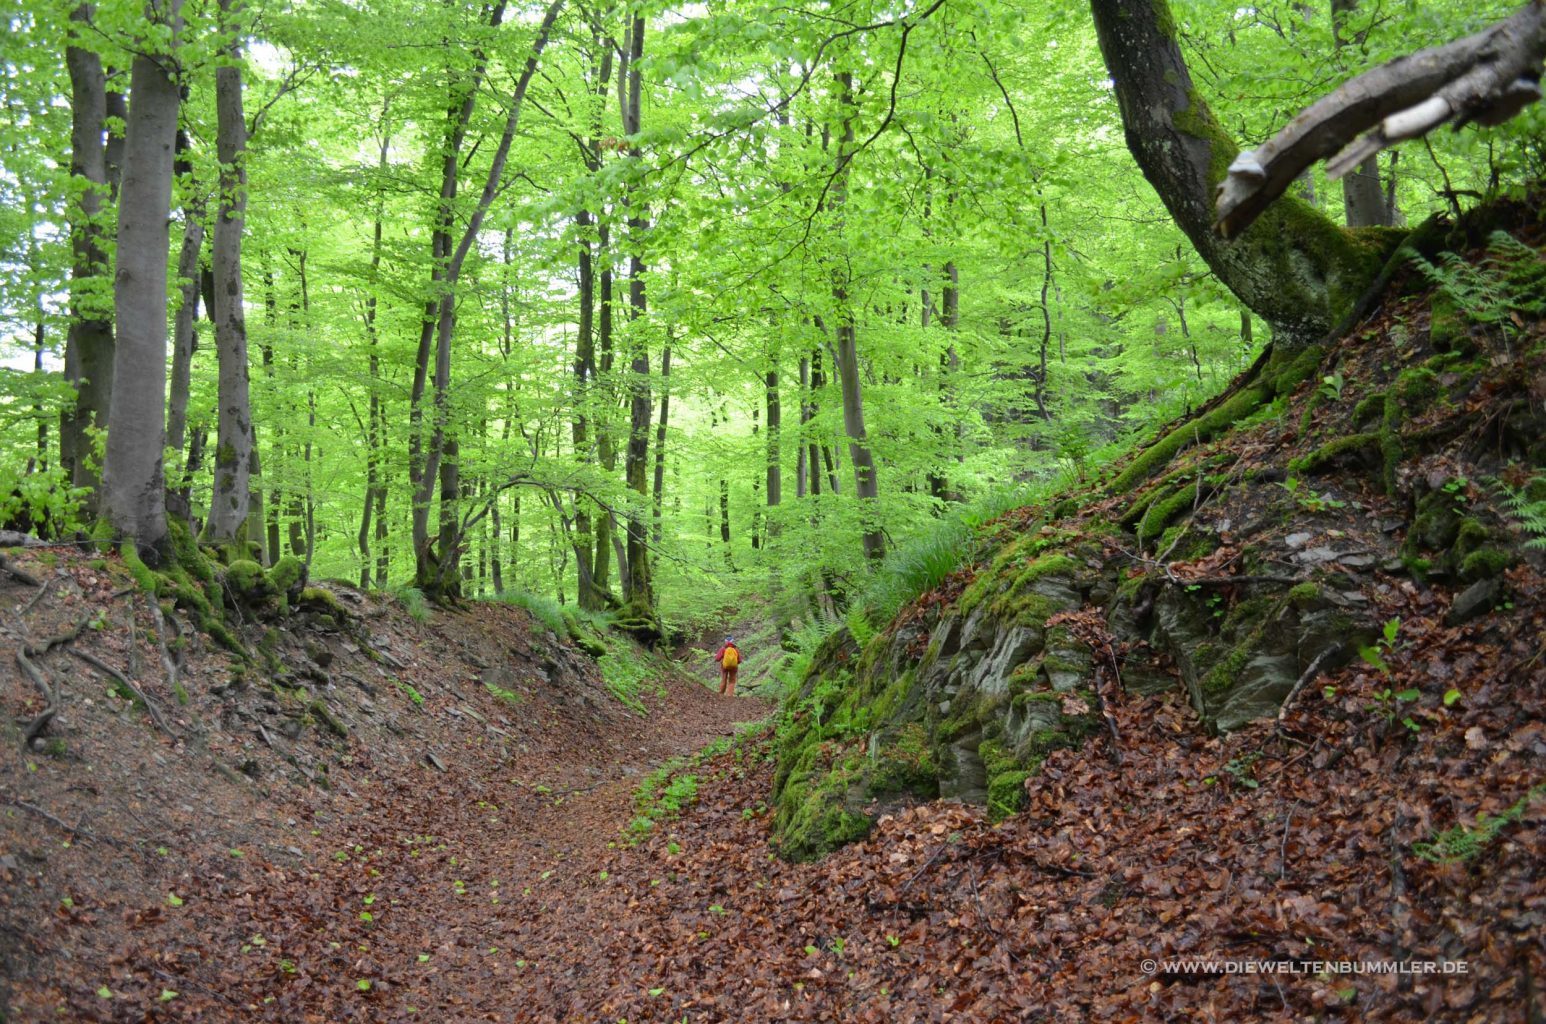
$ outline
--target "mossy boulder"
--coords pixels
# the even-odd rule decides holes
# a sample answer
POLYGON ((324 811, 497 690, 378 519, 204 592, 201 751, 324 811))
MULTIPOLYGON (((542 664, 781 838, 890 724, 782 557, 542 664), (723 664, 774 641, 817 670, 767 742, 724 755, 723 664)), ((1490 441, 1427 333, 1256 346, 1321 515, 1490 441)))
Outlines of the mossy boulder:
POLYGON ((305 564, 293 555, 285 555, 280 558, 269 571, 269 579, 274 589, 280 593, 292 593, 299 590, 305 582, 305 564))

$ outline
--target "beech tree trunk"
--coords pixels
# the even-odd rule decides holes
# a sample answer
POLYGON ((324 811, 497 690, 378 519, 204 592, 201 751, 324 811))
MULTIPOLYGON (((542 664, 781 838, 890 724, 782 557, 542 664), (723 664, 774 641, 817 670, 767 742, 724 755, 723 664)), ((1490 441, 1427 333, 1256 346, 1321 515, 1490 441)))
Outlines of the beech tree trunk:
POLYGON ((236 0, 220 0, 221 30, 230 33, 224 60, 216 69, 217 151, 219 162, 219 195, 212 247, 215 307, 213 313, 218 361, 217 443, 212 497, 206 527, 206 536, 218 543, 237 543, 245 540, 250 494, 252 425, 243 296, 241 251, 246 201, 246 175, 243 163, 248 133, 243 106, 236 0))
POLYGON ((806 425, 811 417, 810 384, 810 361, 808 356, 802 356, 799 362, 800 413, 800 435, 797 439, 796 493, 797 500, 805 499, 810 487, 812 461, 805 438, 806 425))
MULTIPOLYGON (((630 329, 627 336, 631 353, 629 394, 630 398, 630 429, 625 461, 626 485, 638 496, 640 507, 649 498, 647 471, 649 432, 653 406, 649 380, 650 362, 642 324, 646 309, 644 238, 649 223, 637 195, 633 178, 625 190, 624 206, 628 208, 630 329)), ((650 570, 645 517, 641 507, 627 516, 627 584, 624 601, 648 618, 653 618, 653 582, 650 570)), ((641 126, 642 75, 641 70, 645 25, 643 14, 634 14, 628 36, 625 98, 622 113, 624 135, 636 136, 641 126)), ((640 159, 632 150, 629 159, 636 162, 640 159)))
MULTIPOLYGON (((167 263, 175 141, 178 124, 179 92, 168 67, 173 54, 141 53, 135 55, 131 72, 132 103, 126 123, 114 283, 114 304, 118 334, 115 350, 103 485, 106 517, 118 533, 135 544, 141 557, 156 564, 169 555, 163 467, 167 373, 167 263)), ((181 0, 168 0, 163 12, 174 40, 180 29, 181 0)))
MULTIPOLYGON (((377 541, 376 561, 377 587, 385 583, 385 493, 384 450, 386 430, 385 408, 380 395, 381 380, 378 332, 376 326, 378 303, 377 291, 383 248, 385 193, 378 196, 374 217, 368 290, 364 300, 364 322, 368 346, 369 388, 367 434, 367 484, 357 542, 361 557, 360 588, 365 589, 370 585, 372 566, 371 533, 374 518, 377 541)), ((379 143, 377 170, 384 180, 387 167, 391 136, 387 122, 388 108, 384 103, 382 114, 382 135, 379 143)))
POLYGON ((662 541, 663 527, 663 495, 665 471, 665 459, 670 399, 669 381, 672 346, 668 339, 663 348, 661 362, 661 385, 660 414, 656 432, 652 494, 653 522, 653 541, 658 547, 662 541))
MULTIPOLYGON (((502 131, 480 193, 454 250, 449 250, 450 204, 446 194, 455 195, 461 145, 475 98, 475 89, 466 92, 443 159, 443 183, 439 230, 444 261, 438 261, 430 299, 420 345, 413 405, 418 414, 419 447, 410 453, 410 475, 414 477, 413 537, 416 556, 416 582, 433 597, 452 596, 459 590, 460 525, 439 532, 440 552, 435 552, 429 536, 429 511, 437 479, 441 485, 442 503, 450 494, 454 521, 457 487, 454 451, 447 447, 450 425, 451 346, 454 332, 456 291, 464 263, 477 238, 492 202, 500 189, 527 92, 564 0, 552 0, 545 12, 510 97, 502 131), (431 320, 434 334, 433 422, 427 444, 423 444, 422 405, 431 320), (442 460, 451 455, 445 475, 441 474, 442 460)), ((482 76, 483 58, 479 54, 478 77, 482 76)))
MULTIPOLYGON (((782 500, 781 431, 782 412, 778 370, 775 351, 774 359, 765 374, 766 436, 766 502, 770 509, 779 506, 782 500)), ((778 524, 770 512, 767 529, 770 540, 778 535, 778 524)))
MULTIPOLYGON (((855 477, 855 489, 863 531, 862 545, 866 559, 878 560, 884 557, 884 536, 877 523, 878 484, 873 459, 867 443, 857 359, 856 326, 848 295, 849 282, 844 269, 840 266, 833 270, 832 291, 836 319, 837 368, 840 380, 845 430, 849 439, 849 455, 855 477)), ((849 162, 855 137, 853 125, 854 103, 851 72, 843 71, 836 75, 840 101, 843 111, 842 131, 837 150, 835 173, 828 200, 835 215, 835 230, 840 236, 843 231, 849 162)))
MULTIPOLYGON (((167 424, 167 449, 182 458, 186 442, 188 406, 190 400, 191 366, 198 344, 196 325, 201 291, 200 259, 205 237, 204 218, 206 210, 199 182, 192 181, 192 196, 183 209, 183 235, 177 263, 177 283, 180 299, 173 326, 173 348, 167 424)), ((175 500, 175 514, 184 519, 190 519, 189 497, 191 486, 184 459, 183 467, 170 473, 178 478, 175 500)), ((192 166, 186 154, 189 143, 185 132, 179 130, 175 174, 192 178, 192 166)))
MULTIPOLYGON (((1378 156, 1374 155, 1361 162, 1356 169, 1342 179, 1345 222, 1348 227, 1388 226, 1392 223, 1382 190, 1378 156)), ((1346 24, 1347 16, 1357 9, 1359 0, 1330 0, 1334 46, 1339 52, 1349 44, 1362 44, 1367 33, 1356 33, 1349 37, 1346 24)))
MULTIPOLYGON (((72 261, 70 287, 71 319, 66 341, 65 378, 76 389, 76 401, 60 415, 60 458, 74 486, 88 488, 87 507, 97 514, 101 511, 97 469, 89 432, 106 429, 112 385, 114 336, 107 290, 110 279, 104 247, 104 199, 110 194, 106 149, 103 136, 108 107, 105 72, 97 53, 74 45, 67 47, 66 60, 71 86, 72 117, 70 170, 81 183, 78 205, 71 214, 72 261)), ((72 29, 90 22, 92 4, 80 4, 71 14, 72 29)))

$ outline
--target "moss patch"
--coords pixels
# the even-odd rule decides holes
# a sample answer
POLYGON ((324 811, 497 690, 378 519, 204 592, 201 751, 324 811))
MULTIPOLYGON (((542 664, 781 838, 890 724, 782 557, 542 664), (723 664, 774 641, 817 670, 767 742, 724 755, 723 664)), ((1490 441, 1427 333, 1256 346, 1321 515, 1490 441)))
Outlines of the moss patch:
POLYGON ((1177 427, 1140 454, 1111 484, 1110 491, 1117 494, 1125 493, 1168 465, 1175 455, 1192 444, 1210 440, 1272 399, 1274 393, 1270 384, 1259 383, 1243 389, 1212 410, 1177 427))
POLYGON ((1380 435, 1376 433, 1361 433, 1338 438, 1303 456, 1290 460, 1288 467, 1290 472, 1302 474, 1314 474, 1339 461, 1350 456, 1360 456, 1378 449, 1380 442, 1380 435))

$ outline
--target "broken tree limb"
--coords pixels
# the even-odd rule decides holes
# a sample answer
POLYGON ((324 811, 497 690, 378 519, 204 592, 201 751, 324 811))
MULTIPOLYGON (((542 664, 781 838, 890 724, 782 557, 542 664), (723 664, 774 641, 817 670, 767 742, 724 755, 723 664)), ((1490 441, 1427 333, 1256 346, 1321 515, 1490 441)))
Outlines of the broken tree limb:
POLYGON ((1215 191, 1216 231, 1224 238, 1238 237, 1309 165, 1328 157, 1327 174, 1336 179, 1388 146, 1425 134, 1446 123, 1500 124, 1541 96, 1540 81, 1546 50, 1546 0, 1533 0, 1510 17, 1472 36, 1396 59, 1357 76, 1308 107, 1259 148, 1240 153, 1215 191))

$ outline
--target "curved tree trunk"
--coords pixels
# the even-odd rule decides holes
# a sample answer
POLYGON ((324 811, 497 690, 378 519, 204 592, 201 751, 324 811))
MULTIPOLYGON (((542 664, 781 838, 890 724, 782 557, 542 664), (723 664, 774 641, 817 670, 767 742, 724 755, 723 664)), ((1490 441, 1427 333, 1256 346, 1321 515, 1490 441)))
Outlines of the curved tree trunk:
POLYGON ((1306 203, 1284 196, 1237 240, 1227 242, 1214 233, 1214 190, 1239 152, 1193 85, 1179 42, 1168 0, 1090 0, 1099 42, 1113 81, 1129 147, 1144 174, 1205 262, 1242 302, 1271 326, 1275 343, 1298 346, 1322 339, 1345 317, 1373 279, 1393 244, 1387 237, 1362 238, 1343 229, 1306 203))

